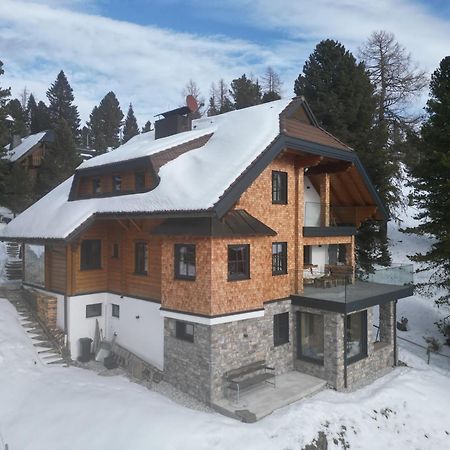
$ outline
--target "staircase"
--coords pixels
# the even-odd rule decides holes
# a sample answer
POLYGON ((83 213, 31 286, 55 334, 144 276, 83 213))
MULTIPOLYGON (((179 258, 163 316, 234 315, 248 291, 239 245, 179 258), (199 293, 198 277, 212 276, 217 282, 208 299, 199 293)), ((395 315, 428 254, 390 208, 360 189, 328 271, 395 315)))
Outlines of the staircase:
POLYGON ((46 365, 68 367, 68 358, 63 356, 64 334, 61 330, 47 330, 35 315, 25 298, 29 293, 23 289, 19 290, 9 291, 8 299, 15 307, 20 318, 20 323, 27 333, 33 344, 37 352, 39 360, 46 365))
POLYGON ((23 275, 22 259, 20 249, 20 244, 13 242, 8 242, 6 246, 7 253, 8 259, 5 265, 5 272, 7 280, 21 280, 23 275))

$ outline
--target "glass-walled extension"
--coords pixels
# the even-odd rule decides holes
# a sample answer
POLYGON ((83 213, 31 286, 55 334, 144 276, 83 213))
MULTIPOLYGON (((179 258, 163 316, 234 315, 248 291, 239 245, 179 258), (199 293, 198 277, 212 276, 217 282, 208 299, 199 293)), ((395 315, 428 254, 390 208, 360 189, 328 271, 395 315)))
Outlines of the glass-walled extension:
POLYGON ((39 245, 35 245, 25 244, 24 255, 24 282, 36 286, 45 287, 45 246, 39 245))

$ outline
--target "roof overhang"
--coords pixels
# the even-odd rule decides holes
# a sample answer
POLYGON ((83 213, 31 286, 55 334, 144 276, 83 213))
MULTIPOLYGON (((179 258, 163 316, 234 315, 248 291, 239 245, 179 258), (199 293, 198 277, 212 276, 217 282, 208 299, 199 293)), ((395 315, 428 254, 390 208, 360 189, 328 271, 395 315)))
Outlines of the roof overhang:
POLYGON ((358 281, 353 284, 331 288, 327 288, 305 287, 303 294, 292 294, 291 298, 294 305, 314 308, 329 311, 346 314, 393 301, 403 298, 412 296, 414 292, 414 285, 402 285, 404 286, 366 282, 358 281))
POLYGON ((358 156, 355 152, 336 148, 308 141, 283 134, 280 134, 259 156, 246 170, 225 192, 214 207, 218 217, 222 217, 238 200, 241 195, 248 187, 278 155, 286 149, 301 154, 308 153, 342 161, 347 161, 352 163, 356 167, 381 214, 385 221, 389 218, 389 214, 361 162, 358 156))

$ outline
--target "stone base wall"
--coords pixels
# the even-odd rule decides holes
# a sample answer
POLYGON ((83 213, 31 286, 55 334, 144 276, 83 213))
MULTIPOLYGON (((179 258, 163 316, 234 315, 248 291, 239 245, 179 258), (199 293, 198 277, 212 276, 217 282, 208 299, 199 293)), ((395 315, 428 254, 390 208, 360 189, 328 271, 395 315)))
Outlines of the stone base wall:
POLYGON ((182 391, 208 404, 210 403, 211 381, 211 326, 194 323, 194 342, 190 342, 178 339, 175 334, 176 320, 164 318, 164 379, 182 391))
POLYGON ((223 375, 228 371, 261 360, 266 360, 267 364, 276 369, 276 374, 281 374, 293 370, 293 365, 295 330, 293 316, 291 309, 291 299, 264 304, 265 313, 263 317, 233 322, 212 326, 211 352, 212 362, 212 389, 211 396, 212 402, 226 396, 226 383, 223 375), (273 325, 275 314, 285 313, 289 311, 289 342, 278 346, 274 346, 273 325))

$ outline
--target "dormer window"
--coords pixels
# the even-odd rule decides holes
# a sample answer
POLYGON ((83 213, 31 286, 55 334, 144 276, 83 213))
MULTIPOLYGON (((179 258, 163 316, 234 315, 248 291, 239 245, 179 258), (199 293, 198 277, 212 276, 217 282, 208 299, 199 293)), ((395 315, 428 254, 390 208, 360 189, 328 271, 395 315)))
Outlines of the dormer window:
POLYGON ((102 193, 101 192, 101 179, 99 178, 94 178, 92 181, 92 190, 94 195, 102 193))
POLYGON ((119 175, 114 175, 112 178, 112 182, 113 192, 120 192, 121 190, 122 181, 122 177, 119 175))
POLYGON ((145 190, 145 172, 136 172, 135 175, 135 191, 137 192, 141 192, 145 190))

